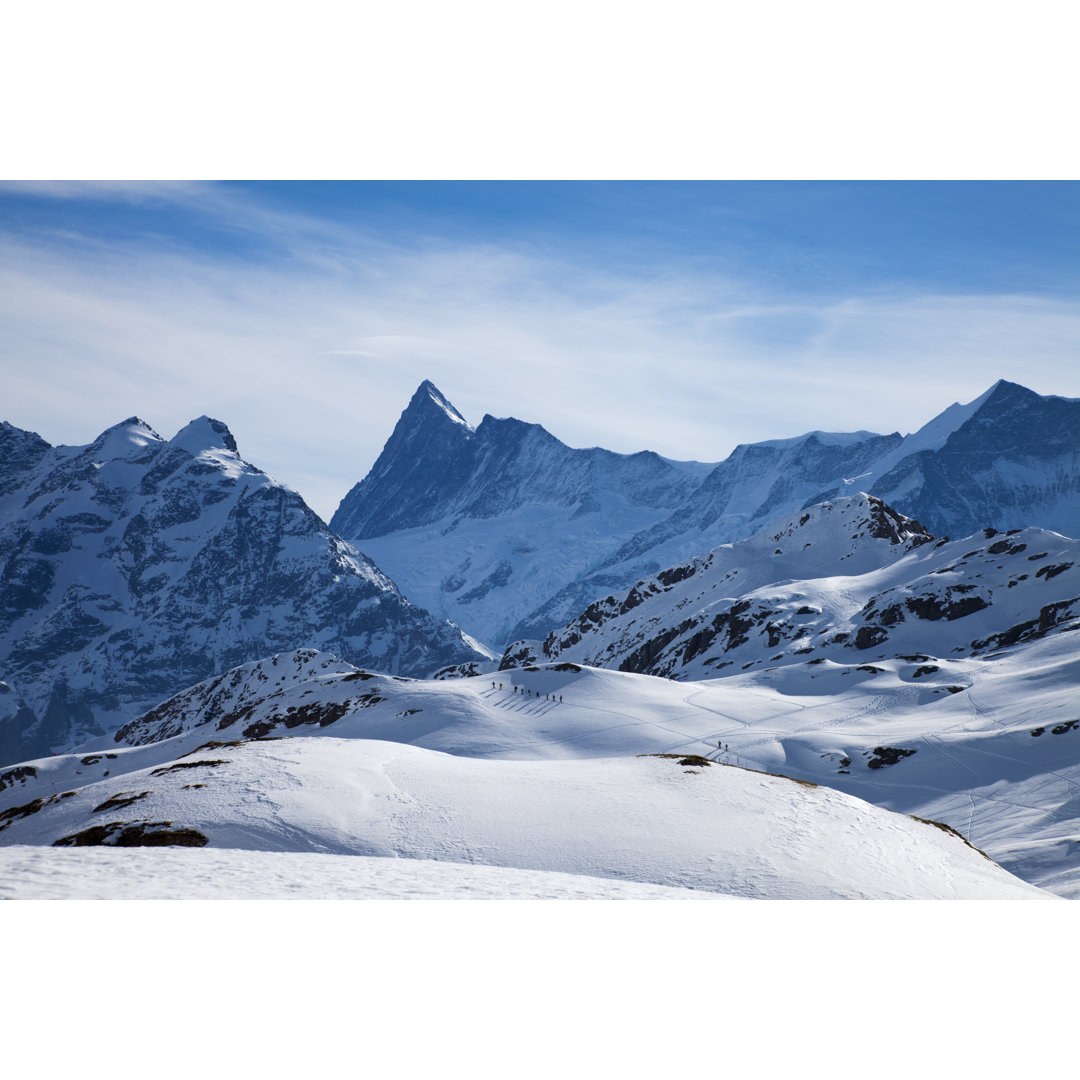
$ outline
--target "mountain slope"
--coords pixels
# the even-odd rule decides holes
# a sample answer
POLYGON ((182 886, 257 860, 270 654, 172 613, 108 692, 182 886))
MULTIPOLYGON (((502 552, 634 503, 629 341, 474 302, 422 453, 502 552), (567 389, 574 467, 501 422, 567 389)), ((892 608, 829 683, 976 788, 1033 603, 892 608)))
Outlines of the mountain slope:
POLYGON ((503 668, 556 659, 682 679, 708 678, 726 669, 831 661, 849 663, 919 652, 949 657, 980 655, 1072 626, 1080 619, 1080 542, 1035 528, 1000 534, 990 530, 956 541, 936 540, 919 523, 900 515, 876 498, 861 494, 827 502, 775 522, 765 531, 639 581, 626 595, 603 598, 541 642, 511 644, 502 663, 503 668))
POLYGON ((197 679, 277 649, 315 644, 388 671, 425 674, 446 664, 483 658, 458 630, 412 605, 370 561, 334 534, 295 493, 242 459, 226 426, 203 416, 166 441, 135 417, 109 429, 89 446, 46 448, 38 437, 6 427, 0 434, 21 451, 7 462, 0 508, 0 672, 29 709, 0 727, 3 760, 16 760, 67 746, 106 730, 197 679))

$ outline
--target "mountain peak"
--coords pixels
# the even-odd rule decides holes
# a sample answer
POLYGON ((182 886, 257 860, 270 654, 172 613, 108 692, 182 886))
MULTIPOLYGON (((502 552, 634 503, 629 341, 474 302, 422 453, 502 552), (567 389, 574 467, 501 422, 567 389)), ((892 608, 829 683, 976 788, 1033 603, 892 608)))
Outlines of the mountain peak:
POLYGON ((195 455, 207 450, 222 449, 238 453, 237 444, 227 425, 220 421, 203 415, 189 423, 170 440, 170 446, 180 447, 195 455))
POLYGON ((458 411, 430 380, 424 380, 416 390, 402 416, 403 421, 407 416, 411 420, 421 419, 426 422, 435 419, 441 421, 447 420, 457 425, 461 425, 467 432, 472 432, 472 428, 458 411))
POLYGON ((111 458, 123 458, 129 456, 133 449, 141 449, 153 443, 162 443, 166 441, 144 421, 136 416, 131 416, 101 433, 91 445, 93 450, 111 458))
POLYGON ((1019 384, 1010 382, 1004 379, 1000 379, 991 386, 979 400, 980 404, 991 404, 999 406, 1010 402, 1027 401, 1041 397, 1033 391, 1019 384))
POLYGON ((462 483, 458 473, 469 469, 468 449, 475 431, 430 380, 424 380, 416 390, 397 422, 387 442, 368 475, 345 496, 330 522, 332 529, 354 541, 368 538, 373 522, 413 525, 425 520, 425 514, 442 503, 448 490, 454 490, 462 483))

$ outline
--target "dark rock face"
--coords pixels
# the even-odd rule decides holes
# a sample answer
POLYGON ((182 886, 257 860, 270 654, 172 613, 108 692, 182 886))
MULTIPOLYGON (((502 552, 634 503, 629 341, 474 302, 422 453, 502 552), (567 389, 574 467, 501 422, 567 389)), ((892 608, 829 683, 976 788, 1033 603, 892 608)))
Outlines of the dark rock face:
POLYGON ((22 471, 7 462, 7 494, 0 498, 0 670, 22 700, 22 707, 0 711, 0 762, 28 760, 98 735, 181 689, 237 664, 303 646, 325 648, 348 660, 390 672, 425 675, 441 666, 484 659, 454 626, 409 603, 385 575, 326 526, 296 494, 241 459, 225 424, 203 417, 167 442, 136 418, 114 427, 86 447, 41 448, 38 438, 6 427, 0 437, 21 450, 22 471))
MULTIPOLYGON (((22 754, 23 744, 21 736, 23 732, 37 723, 37 717, 13 688, 6 683, 0 681, 0 763, 19 761, 26 757, 22 754)), ((28 765, 26 774, 18 769, 0 774, 0 790, 20 780, 27 775, 35 775, 33 767, 28 765)))
POLYGON ((50 444, 35 433, 17 428, 6 422, 0 422, 0 497, 8 494, 20 486, 22 476, 41 460, 50 449, 50 444))

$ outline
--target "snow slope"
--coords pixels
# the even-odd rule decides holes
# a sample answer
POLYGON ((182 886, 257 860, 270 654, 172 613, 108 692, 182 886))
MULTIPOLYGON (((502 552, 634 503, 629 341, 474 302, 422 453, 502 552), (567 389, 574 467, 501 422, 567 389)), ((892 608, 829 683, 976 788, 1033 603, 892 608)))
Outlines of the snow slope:
MULTIPOLYGON (((1034 899, 1047 895, 1016 879, 945 828, 876 808, 835 790, 679 755, 548 761, 503 761, 456 757, 389 741, 297 736, 194 747, 164 764, 102 779, 36 804, 23 804, 4 815, 0 843, 23 845, 87 846, 172 845, 420 859, 602 877, 757 898, 1034 899)), ((139 752, 130 751, 111 762, 125 770, 139 752)), ((171 740, 173 753, 195 741, 191 734, 171 740)))
POLYGON ((202 416, 167 442, 136 417, 110 428, 87 447, 50 447, 37 436, 5 425, 0 430, 3 470, 0 480, 0 674, 25 708, 0 727, 0 763, 71 746, 119 723, 200 678, 279 649, 314 644, 389 671, 423 675, 445 665, 486 658, 459 630, 410 603, 379 569, 329 529, 294 492, 243 460, 226 425, 202 416))
POLYGON ((255 900, 395 899, 720 900, 733 898, 716 893, 569 874, 408 859, 216 849, 195 850, 179 847, 118 850, 110 847, 70 848, 19 846, 0 848, 0 899, 255 900))

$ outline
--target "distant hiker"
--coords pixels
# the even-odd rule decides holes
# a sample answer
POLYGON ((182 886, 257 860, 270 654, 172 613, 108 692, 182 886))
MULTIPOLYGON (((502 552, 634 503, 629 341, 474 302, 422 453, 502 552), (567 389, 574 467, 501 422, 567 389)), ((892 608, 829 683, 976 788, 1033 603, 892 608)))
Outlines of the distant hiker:
POLYGON ((563 700, 562 695, 560 695, 559 698, 559 699, 560 704, 563 700))
POLYGON ((495 683, 493 680, 492 685, 493 690, 495 687, 495 683))
POLYGON ((500 692, 503 688, 503 685, 501 681, 499 684, 499 686, 500 692))

